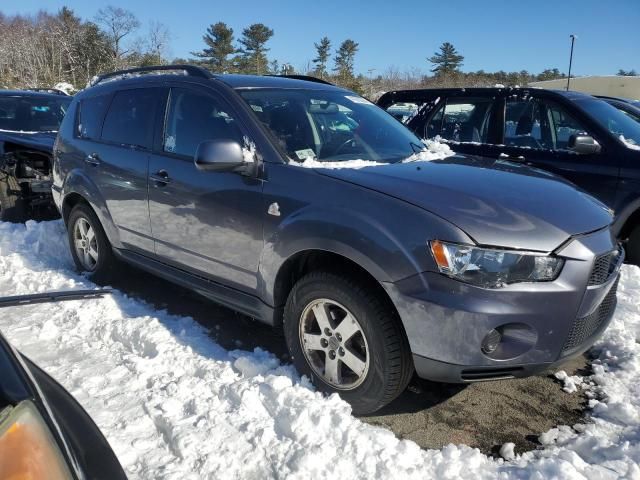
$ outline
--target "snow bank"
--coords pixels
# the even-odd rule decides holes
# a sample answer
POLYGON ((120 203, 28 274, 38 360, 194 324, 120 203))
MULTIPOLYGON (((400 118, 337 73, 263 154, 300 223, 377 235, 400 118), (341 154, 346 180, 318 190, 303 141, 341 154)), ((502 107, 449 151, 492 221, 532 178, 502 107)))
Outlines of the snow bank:
MULTIPOLYGON (((343 169, 344 168, 358 169, 368 167, 387 165, 387 163, 371 161, 371 160, 356 159, 352 160, 331 162, 319 161, 313 157, 308 157, 302 162, 290 162, 291 165, 299 166, 305 168, 343 169)), ((425 149, 410 156, 403 160, 402 163, 421 161, 431 161, 446 158, 455 154, 447 144, 443 143, 438 139, 430 140, 423 140, 425 145, 425 149)))
POLYGON ((55 84, 53 88, 64 92, 68 95, 72 95, 76 90, 74 86, 71 84, 67 82, 60 82, 56 84, 55 84))
MULTIPOLYGON (((440 450, 421 450, 414 442, 398 440, 390 431, 362 423, 351 415, 349 406, 336 396, 323 397, 293 370, 267 351, 227 351, 215 343, 203 328, 190 318, 170 315, 118 292, 107 298, 1 310, 0 328, 11 342, 61 382, 89 412, 106 435, 130 478, 171 479, 232 478, 338 478, 358 479, 381 478, 415 479, 434 478, 593 478, 640 477, 640 363, 639 359, 640 307, 636 298, 640 282, 640 270, 626 266, 620 286, 620 303, 615 320, 598 347, 602 350, 593 376, 583 379, 592 392, 592 424, 556 428, 541 436, 545 449, 519 455, 507 444, 501 453, 513 461, 494 460, 469 447, 450 445, 440 450)), ((93 288, 93 284, 74 272, 61 222, 29 223, 25 226, 0 223, 0 292, 6 295, 72 288, 93 288)))

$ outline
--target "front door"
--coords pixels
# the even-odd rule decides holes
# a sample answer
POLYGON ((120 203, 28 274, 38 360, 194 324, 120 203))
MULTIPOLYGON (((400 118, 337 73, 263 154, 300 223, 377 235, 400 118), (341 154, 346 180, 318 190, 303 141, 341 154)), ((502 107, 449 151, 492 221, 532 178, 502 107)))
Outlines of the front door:
POLYGON ((262 201, 262 180, 232 172, 207 172, 196 169, 194 158, 198 145, 204 140, 233 139, 244 145, 245 129, 240 125, 228 104, 212 90, 193 86, 194 87, 171 87, 162 138, 155 153, 150 157, 149 176, 149 203, 152 233, 155 241, 155 252, 159 260, 251 293, 256 291, 258 265, 263 246, 262 220, 264 216, 262 201))
POLYGON ((588 154, 579 154, 570 149, 570 138, 575 135, 589 135, 597 139, 565 106, 544 97, 524 93, 508 97, 506 101, 504 135, 504 145, 500 147, 501 154, 517 161, 549 171, 567 179, 591 194, 609 206, 614 208, 618 186, 620 165, 617 160, 603 149, 600 153, 588 154))

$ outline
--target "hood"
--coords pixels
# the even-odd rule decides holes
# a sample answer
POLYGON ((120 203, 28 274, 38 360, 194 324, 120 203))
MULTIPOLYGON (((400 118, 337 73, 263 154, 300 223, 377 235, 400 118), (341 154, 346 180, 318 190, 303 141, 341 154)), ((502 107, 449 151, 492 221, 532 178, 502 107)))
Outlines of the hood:
POLYGON ((56 138, 57 132, 34 132, 36 133, 26 132, 0 131, 0 141, 9 142, 25 146, 32 149, 52 153, 54 143, 56 138))
POLYGON ((543 171, 504 161, 472 156, 456 155, 441 161, 401 163, 358 169, 317 169, 318 173, 365 187, 397 198, 422 208, 443 218, 460 228, 479 244, 540 251, 553 251, 571 236, 600 229, 612 223, 612 214, 606 206, 563 179, 543 171))

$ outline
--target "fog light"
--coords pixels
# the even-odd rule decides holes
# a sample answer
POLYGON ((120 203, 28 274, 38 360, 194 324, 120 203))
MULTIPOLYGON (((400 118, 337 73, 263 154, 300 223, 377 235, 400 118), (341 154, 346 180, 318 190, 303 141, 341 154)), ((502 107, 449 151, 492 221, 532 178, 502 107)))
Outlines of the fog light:
POLYGON ((481 348, 483 353, 487 354, 491 354, 496 350, 502 339, 502 333, 495 329, 492 329, 485 337, 482 343, 481 348))

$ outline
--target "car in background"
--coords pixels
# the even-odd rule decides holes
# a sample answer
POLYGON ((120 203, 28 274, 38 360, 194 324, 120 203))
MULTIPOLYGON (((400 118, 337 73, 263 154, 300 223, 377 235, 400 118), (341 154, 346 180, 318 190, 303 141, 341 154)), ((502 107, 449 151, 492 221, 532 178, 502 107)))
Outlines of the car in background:
POLYGON ((22 222, 37 215, 47 216, 57 214, 51 198, 51 172, 53 147, 59 126, 71 101, 71 97, 60 91, 49 89, 35 91, 25 90, 0 90, 0 221, 22 222))
MULTIPOLYGON (((107 441, 90 417, 67 391, 45 372, 23 355, 16 351, 0 332, 0 475, 1 479, 98 480, 112 480, 127 479, 124 472, 107 441)), ((0 298, 0 308, 27 305, 46 302, 95 298, 104 295, 106 291, 85 290, 79 291, 56 292, 0 298)))
POLYGON ((267 324, 282 328, 293 364, 323 392, 340 394, 359 415, 374 412, 401 394, 415 371, 423 378, 454 383, 520 377, 538 373, 588 349, 607 326, 615 309, 617 280, 624 253, 611 234, 612 216, 606 207, 565 180, 539 170, 480 157, 434 155, 421 140, 377 106, 351 91, 308 78, 213 74, 197 66, 173 65, 134 69, 105 75, 76 95, 60 129, 55 150, 53 196, 65 222, 71 254, 78 269, 103 280, 118 273, 115 260, 120 259, 186 287, 267 324))
POLYGON ((638 122, 640 122, 640 101, 617 97, 611 97, 601 96, 597 95, 596 98, 599 98, 614 106, 633 119, 638 122))
POLYGON ((414 103, 418 105, 418 112, 406 121, 405 125, 420 137, 430 139, 437 137, 450 144, 455 151, 523 164, 543 169, 564 177, 600 200, 615 212, 614 232, 618 238, 626 242, 627 258, 630 263, 640 264, 640 124, 625 113, 603 100, 579 92, 530 88, 454 88, 390 91, 377 100, 378 105, 388 111, 398 104, 414 103))

